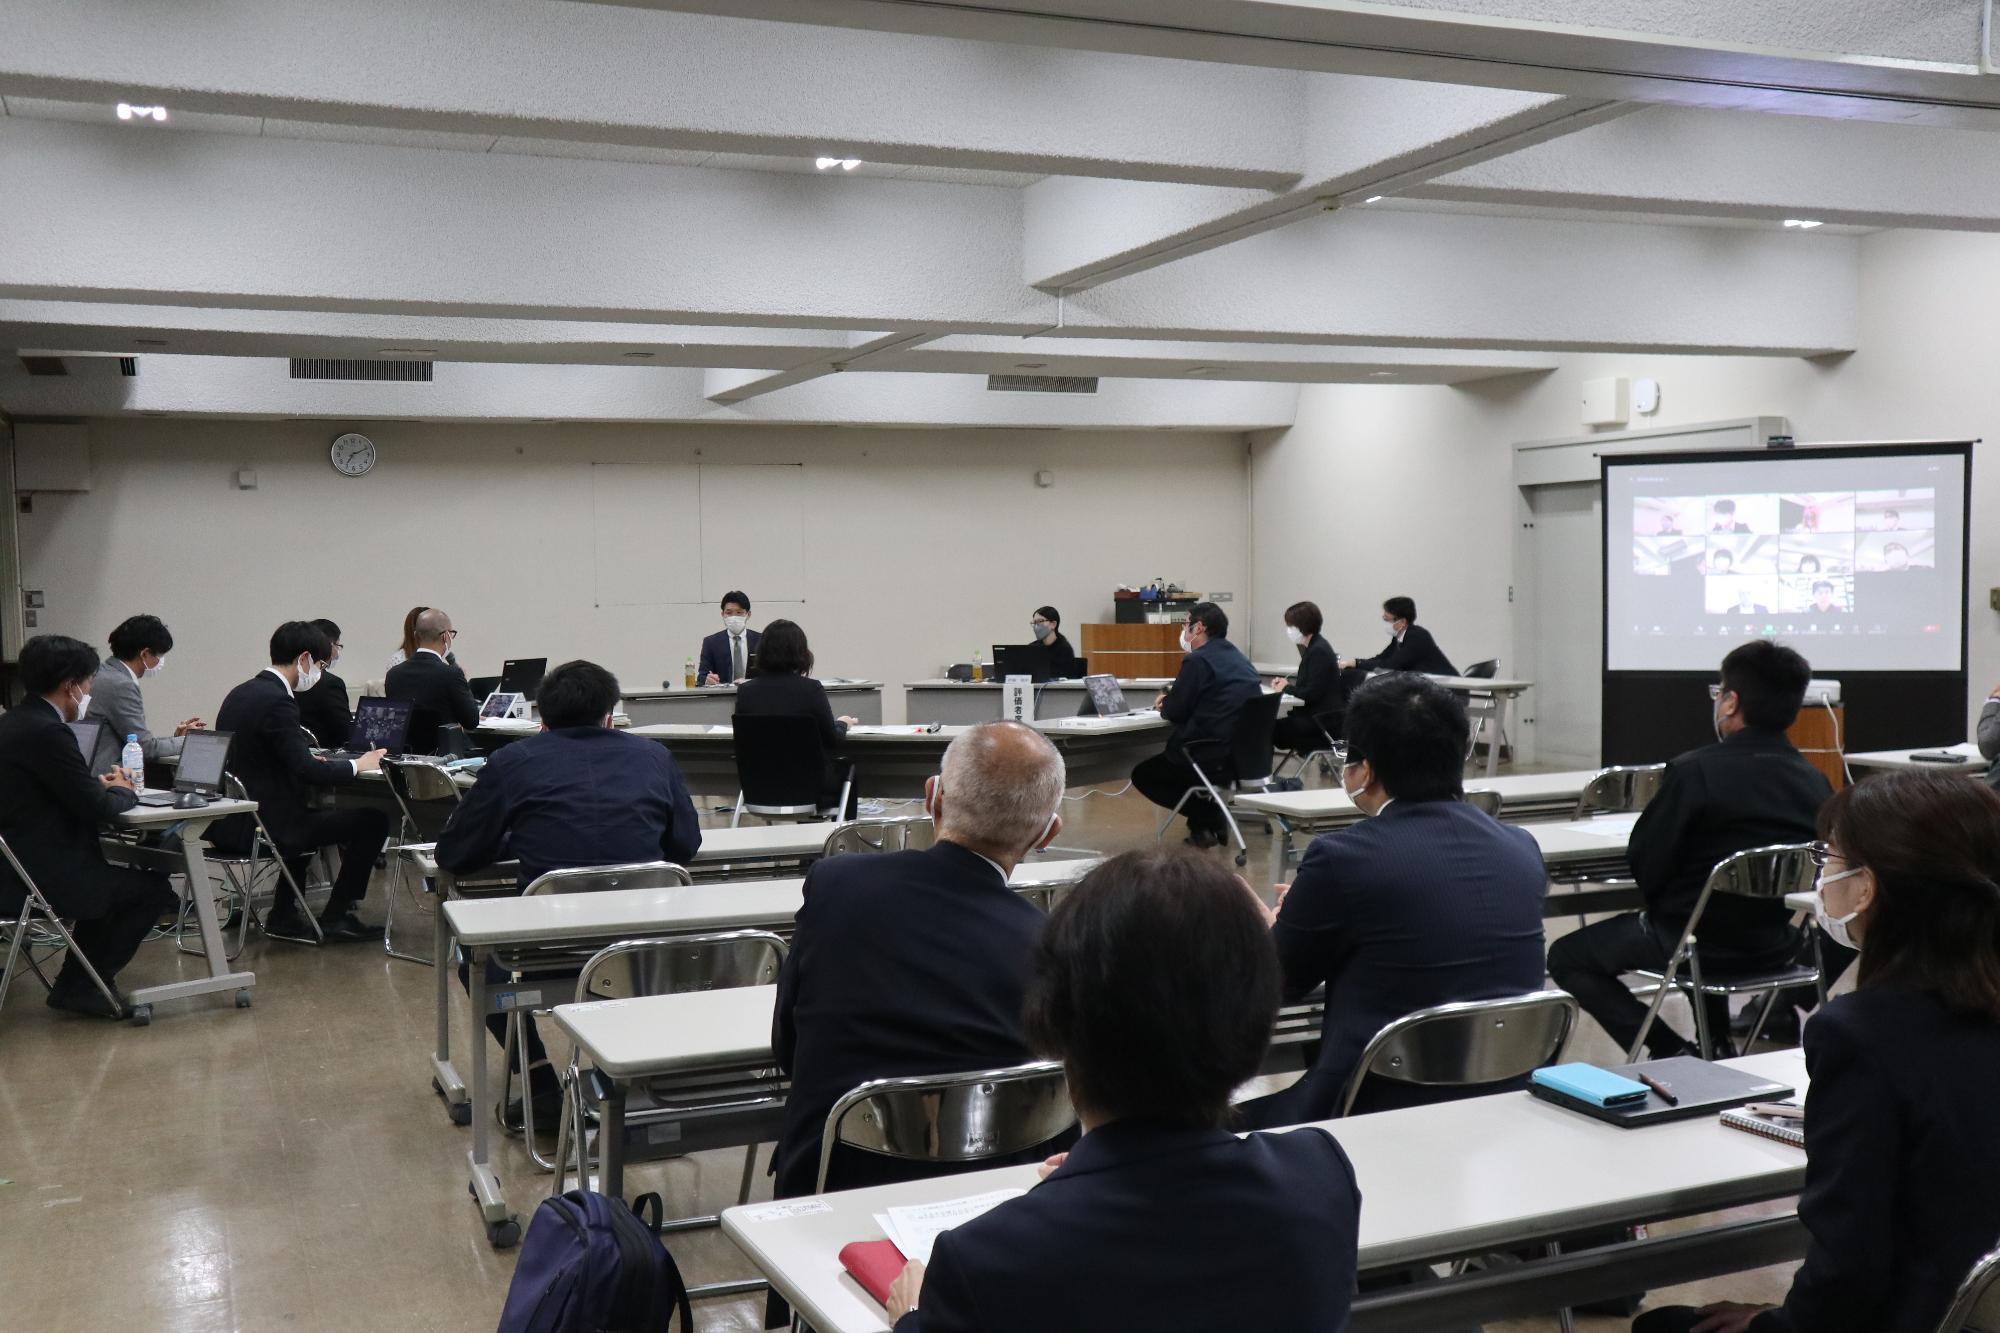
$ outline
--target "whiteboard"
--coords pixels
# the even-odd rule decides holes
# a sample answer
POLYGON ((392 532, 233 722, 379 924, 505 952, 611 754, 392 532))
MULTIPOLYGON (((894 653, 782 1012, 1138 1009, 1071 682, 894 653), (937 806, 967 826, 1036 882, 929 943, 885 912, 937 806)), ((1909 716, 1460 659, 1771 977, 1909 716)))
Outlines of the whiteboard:
POLYGON ((701 600, 700 468, 695 464, 647 462, 591 464, 592 535, 594 563, 594 604, 600 607, 639 607, 701 600))
POLYGON ((803 546, 802 464, 755 465, 702 464, 698 465, 702 571, 700 597, 713 605, 729 590, 743 590, 759 604, 803 601, 805 597, 803 546))

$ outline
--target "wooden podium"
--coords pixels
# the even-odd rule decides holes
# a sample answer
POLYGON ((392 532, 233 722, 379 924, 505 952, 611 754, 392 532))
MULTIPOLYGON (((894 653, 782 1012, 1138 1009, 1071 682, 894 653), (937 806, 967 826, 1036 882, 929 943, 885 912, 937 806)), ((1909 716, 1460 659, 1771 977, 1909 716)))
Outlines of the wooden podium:
POLYGON ((1087 623, 1082 626, 1082 653, 1091 672, 1112 674, 1122 679, 1149 677, 1174 677, 1178 672, 1184 655, 1179 646, 1180 624, 1115 624, 1087 623))
POLYGON ((1831 710, 1816 703, 1804 707, 1787 733, 1788 737, 1806 759, 1826 776, 1837 792, 1847 785, 1841 747, 1841 739, 1845 733, 1844 705, 1834 705, 1831 710))

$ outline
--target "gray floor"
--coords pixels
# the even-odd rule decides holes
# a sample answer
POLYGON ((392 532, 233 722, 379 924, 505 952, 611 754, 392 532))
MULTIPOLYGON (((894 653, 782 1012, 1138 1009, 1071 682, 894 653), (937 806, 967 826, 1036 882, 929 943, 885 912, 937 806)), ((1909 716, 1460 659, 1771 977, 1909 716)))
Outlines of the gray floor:
MULTIPOLYGON (((148 1030, 53 1014, 29 977, 0 1010, 0 1298, 6 1327, 41 1330, 491 1330, 516 1258, 488 1248, 464 1184, 468 1131, 450 1124, 428 1081, 433 972, 361 945, 318 950, 255 942, 244 959, 259 975, 255 1008, 164 1005, 148 1030)), ((731 1150, 636 1170, 628 1190, 662 1189, 672 1210, 711 1210, 733 1201, 742 1155, 731 1150)), ((1117 851, 1152 841, 1153 811, 1129 793, 1069 803, 1063 844, 1117 851)), ((673 1237, 673 1249, 690 1283, 750 1273, 735 1248, 713 1231, 673 1237)), ((1779 1300, 1789 1280, 1789 1268, 1741 1275, 1697 1289, 1655 1294, 1655 1300, 1779 1300)), ((514 1141, 499 1139, 498 1168, 525 1218, 545 1185, 514 1141)), ((762 1299, 704 1302, 696 1317, 703 1330, 760 1327, 762 1299)), ((194 970, 167 943, 150 943, 123 979, 140 985, 194 970)), ((1268 888, 1273 848, 1261 832, 1252 836, 1251 882, 1268 888)), ((1579 1052, 1582 1059, 1616 1056, 1593 1026, 1579 1052)), ((1552 1319, 1488 1326, 1495 1330, 1554 1329, 1552 1319)), ((1625 1320, 1582 1318, 1581 1329, 1623 1329, 1625 1320)), ((365 914, 380 915, 379 887, 365 914)))

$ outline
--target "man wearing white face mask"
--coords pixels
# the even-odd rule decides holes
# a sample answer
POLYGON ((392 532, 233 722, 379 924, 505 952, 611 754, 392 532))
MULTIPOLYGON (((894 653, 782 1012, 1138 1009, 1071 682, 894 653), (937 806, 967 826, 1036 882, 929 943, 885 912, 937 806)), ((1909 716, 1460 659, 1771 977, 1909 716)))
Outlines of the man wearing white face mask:
POLYGON ((752 603, 745 592, 733 590, 722 596, 720 607, 724 628, 703 638, 700 652, 697 680, 701 685, 722 685, 740 682, 748 675, 750 656, 758 651, 761 634, 747 626, 752 603))
MULTIPOLYGON (((354 909, 365 896, 371 872, 388 839, 387 815, 375 808, 310 809, 310 788, 336 784, 379 768, 384 751, 373 750, 354 760, 319 760, 312 755, 295 696, 316 686, 334 649, 326 634, 307 621, 292 621, 279 626, 270 641, 270 667, 230 691, 217 715, 217 729, 231 733, 227 767, 259 805, 259 816, 302 886, 310 855, 322 847, 337 847, 341 866, 319 923, 327 942, 381 940, 381 930, 363 925, 354 909)), ((311 931, 285 893, 265 921, 268 935, 311 941, 311 931)), ((247 850, 255 828, 247 816, 233 816, 214 824, 209 840, 223 850, 240 853, 247 850)))
MULTIPOLYGON (((1139 763, 1132 772, 1132 786, 1161 808, 1172 809, 1187 791, 1200 785, 1185 750, 1193 742, 1229 742, 1242 710, 1261 694, 1263 684, 1253 664, 1228 638, 1228 616, 1212 601, 1194 605, 1180 636, 1185 657, 1171 688, 1157 696, 1153 706, 1176 727, 1162 753, 1139 763)), ((1221 810, 1205 796, 1196 796, 1182 808, 1189 826, 1188 843, 1199 848, 1217 847, 1225 836, 1226 824, 1221 810)), ((1212 777, 1227 776, 1226 771, 1207 769, 1212 777)))
MULTIPOLYGON (((867 1080, 1005 1066, 1030 1059, 1020 1020, 1033 950, 1044 920, 1041 910, 1007 886, 1015 864, 1060 833, 1063 760, 1044 736, 1019 724, 996 722, 973 727, 952 742, 926 792, 926 808, 936 821, 937 844, 927 850, 822 859, 811 867, 777 993, 772 1040, 778 1063, 793 1079, 774 1161, 777 1197, 813 1193, 825 1117, 839 1097, 867 1080)), ((835 1155, 828 1188, 846 1188, 909 1176, 908 1166, 884 1157, 835 1155)))
POLYGON ((98 670, 91 683, 87 716, 107 723, 98 740, 97 753, 91 757, 93 773, 106 773, 117 766, 126 737, 136 735, 149 765, 179 754, 185 732, 202 726, 199 717, 178 724, 172 736, 155 736, 148 728, 140 680, 159 675, 175 641, 165 624, 156 616, 142 614, 127 618, 109 634, 110 658, 98 670))

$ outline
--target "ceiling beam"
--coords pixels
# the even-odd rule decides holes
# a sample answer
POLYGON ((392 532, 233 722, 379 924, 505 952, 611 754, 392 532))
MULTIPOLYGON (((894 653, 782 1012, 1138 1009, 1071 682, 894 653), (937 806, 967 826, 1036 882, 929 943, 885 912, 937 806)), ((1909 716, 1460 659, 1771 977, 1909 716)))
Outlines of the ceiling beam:
POLYGON ((887 334, 858 345, 851 350, 805 362, 775 373, 733 370, 711 370, 705 377, 705 395, 709 401, 720 404, 735 404, 784 388, 861 366, 879 354, 922 345, 937 335, 922 331, 904 331, 887 334))
POLYGON ((1537 6, 1517 0, 1453 0, 1448 10, 1432 0, 1150 0, 1142 8, 1124 0, 590 0, 599 3, 1255 66, 1514 88, 1610 101, 1636 101, 2000 129, 2000 96, 1980 74, 1980 0, 1939 0, 1923 5, 1744 4, 1741 0, 1687 0, 1671 5, 1636 6, 1625 0, 1588 0, 1537 6))
POLYGON ((894 163, 1274 188, 1296 179, 1300 151, 1296 78, 1257 71, 1132 56, 840 30, 533 0, 260 0, 255 4, 186 5, 165 0, 0 0, 0 95, 98 103, 159 102, 175 111, 491 136, 516 149, 539 141, 812 158, 824 154, 894 163))

